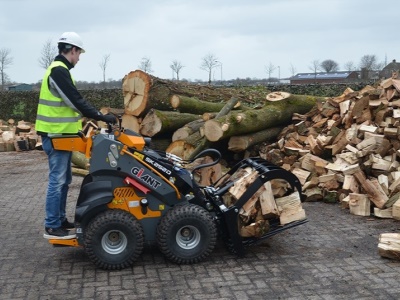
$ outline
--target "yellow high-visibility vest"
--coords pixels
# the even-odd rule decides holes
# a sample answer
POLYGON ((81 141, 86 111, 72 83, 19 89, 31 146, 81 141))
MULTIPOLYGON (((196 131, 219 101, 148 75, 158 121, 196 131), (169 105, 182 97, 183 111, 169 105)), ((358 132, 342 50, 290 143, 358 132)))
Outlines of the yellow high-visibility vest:
MULTIPOLYGON (((76 133, 83 128, 81 120, 82 116, 66 104, 56 90, 49 88, 48 79, 53 68, 60 66, 69 69, 62 61, 53 61, 47 70, 44 76, 41 87, 35 127, 36 131, 48 133, 76 133)), ((73 83, 75 84, 74 80, 72 79, 73 83)))

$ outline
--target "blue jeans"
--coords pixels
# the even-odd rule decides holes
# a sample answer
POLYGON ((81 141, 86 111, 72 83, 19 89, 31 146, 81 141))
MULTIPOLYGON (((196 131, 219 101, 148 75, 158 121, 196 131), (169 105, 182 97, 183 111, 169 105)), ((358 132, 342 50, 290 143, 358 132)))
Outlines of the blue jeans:
POLYGON ((46 200, 46 204, 45 208, 46 212, 45 223, 45 227, 50 228, 57 228, 61 227, 61 223, 66 219, 66 203, 69 185, 72 180, 71 162, 72 152, 66 151, 55 150, 52 145, 50 137, 42 136, 42 145, 44 152, 48 155, 49 169, 49 179, 46 200))

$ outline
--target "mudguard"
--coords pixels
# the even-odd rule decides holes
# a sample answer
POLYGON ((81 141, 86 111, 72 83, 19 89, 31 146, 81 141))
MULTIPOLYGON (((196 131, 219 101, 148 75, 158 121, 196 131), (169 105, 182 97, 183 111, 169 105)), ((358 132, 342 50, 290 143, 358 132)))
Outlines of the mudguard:
POLYGON ((107 209, 107 204, 111 202, 113 198, 113 189, 111 181, 95 181, 91 182, 84 182, 81 189, 78 199, 75 212, 75 222, 80 224, 85 223, 85 220, 90 220, 93 216, 102 211, 107 209))

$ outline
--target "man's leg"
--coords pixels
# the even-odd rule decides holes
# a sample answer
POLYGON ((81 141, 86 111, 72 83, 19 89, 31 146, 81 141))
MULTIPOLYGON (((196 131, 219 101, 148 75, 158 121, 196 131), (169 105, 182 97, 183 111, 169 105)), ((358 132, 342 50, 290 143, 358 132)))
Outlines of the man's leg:
POLYGON ((67 219, 66 216, 66 207, 69 185, 72 181, 72 175, 71 164, 72 152, 68 152, 69 154, 68 162, 67 163, 68 169, 67 169, 65 182, 61 189, 61 193, 60 210, 60 218, 61 222, 65 221, 67 219))
POLYGON ((72 152, 55 150, 52 146, 50 137, 43 137, 42 140, 43 149, 48 156, 49 168, 49 179, 46 200, 46 209, 45 228, 57 228, 61 227, 63 213, 65 215, 65 210, 66 198, 68 190, 68 185, 71 181, 71 164, 70 166, 72 152))

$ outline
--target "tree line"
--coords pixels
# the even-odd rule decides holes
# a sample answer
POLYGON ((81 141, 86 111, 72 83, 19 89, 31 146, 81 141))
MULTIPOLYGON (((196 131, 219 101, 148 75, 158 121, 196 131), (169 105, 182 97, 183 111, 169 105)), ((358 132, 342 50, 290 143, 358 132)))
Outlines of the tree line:
MULTIPOLYGON (((343 66, 344 71, 366 70, 366 74, 370 74, 370 71, 379 71, 387 65, 387 61, 379 62, 376 55, 363 55, 359 61, 358 65, 351 61, 346 62, 343 66)), ((99 64, 102 74, 102 82, 80 82, 79 84, 85 88, 109 88, 120 87, 122 79, 118 80, 106 79, 106 75, 107 69, 111 60, 111 54, 104 54, 99 64)), ((220 71, 220 82, 223 83, 223 65, 220 59, 214 53, 210 53, 202 57, 199 68, 207 72, 208 80, 209 85, 213 80, 213 75, 216 69, 220 71)), ((13 83, 5 71, 13 64, 14 59, 11 55, 11 50, 7 48, 0 48, 0 68, 1 90, 4 90, 6 86, 13 83)), ((54 58, 58 54, 58 50, 50 38, 43 45, 38 61, 39 66, 45 69, 50 65, 54 58)), ((321 62, 318 60, 314 60, 310 63, 309 68, 315 74, 320 71, 327 72, 337 72, 339 69, 339 64, 335 61, 331 59, 326 59, 321 62)), ((270 62, 263 67, 265 72, 268 76, 268 81, 280 81, 280 66, 270 62), (278 70, 278 76, 271 76, 277 72, 278 70)), ((174 80, 181 81, 181 71, 185 66, 179 60, 175 59, 170 64, 174 80)), ((139 63, 138 69, 150 74, 154 72, 152 68, 152 63, 151 58, 144 56, 139 63)), ((291 62, 289 70, 292 77, 296 74, 297 70, 291 62)))

